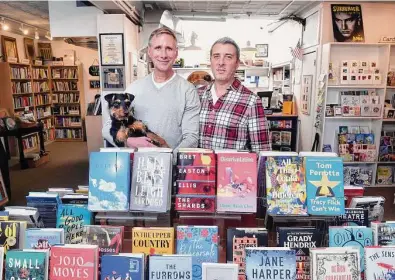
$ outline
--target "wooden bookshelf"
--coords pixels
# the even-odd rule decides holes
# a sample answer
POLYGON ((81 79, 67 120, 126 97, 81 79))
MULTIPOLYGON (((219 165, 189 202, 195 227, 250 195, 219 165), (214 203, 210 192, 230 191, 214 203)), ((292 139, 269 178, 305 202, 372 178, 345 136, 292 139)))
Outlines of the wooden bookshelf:
POLYGON ((51 89, 54 126, 55 132, 55 141, 83 141, 84 137, 83 121, 84 117, 84 100, 82 67, 78 66, 50 66, 51 89), (79 123, 79 125, 71 125, 70 122, 75 123, 79 123))

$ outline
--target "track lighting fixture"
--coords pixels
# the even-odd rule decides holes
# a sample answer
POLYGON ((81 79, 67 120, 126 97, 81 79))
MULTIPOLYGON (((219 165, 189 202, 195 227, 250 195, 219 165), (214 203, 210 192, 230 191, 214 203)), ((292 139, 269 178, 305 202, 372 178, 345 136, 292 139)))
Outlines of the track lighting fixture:
POLYGON ((45 38, 49 39, 47 40, 52 40, 53 39, 49 31, 48 31, 45 36, 45 38))
POLYGON ((9 27, 6 23, 4 18, 3 16, 1 20, 2 30, 6 31, 9 30, 9 27))
POLYGON ((35 39, 38 40, 40 39, 38 31, 38 30, 36 27, 35 34, 35 39))
POLYGON ((19 29, 24 35, 28 35, 29 31, 26 27, 25 29, 23 23, 21 23, 21 25, 19 29))

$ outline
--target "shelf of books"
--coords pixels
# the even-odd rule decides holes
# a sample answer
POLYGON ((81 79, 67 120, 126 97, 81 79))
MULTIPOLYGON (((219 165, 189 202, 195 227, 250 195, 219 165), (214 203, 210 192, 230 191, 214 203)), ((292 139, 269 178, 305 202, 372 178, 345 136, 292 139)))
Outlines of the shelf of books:
POLYGON ((392 140, 395 135, 392 122, 394 115, 393 96, 395 92, 391 87, 391 68, 395 68, 395 47, 388 44, 362 44, 352 43, 346 44, 330 43, 323 46, 323 65, 327 65, 327 81, 325 89, 325 116, 323 120, 323 134, 321 147, 323 151, 333 151, 339 154, 344 160, 345 184, 350 186, 369 187, 381 187, 394 185, 392 167, 383 165, 381 161, 391 161, 392 147, 392 140))
POLYGON ((75 66, 51 66, 51 83, 53 114, 54 118, 55 136, 56 141, 83 141, 83 115, 84 113, 81 104, 83 104, 83 88, 81 67, 75 66))

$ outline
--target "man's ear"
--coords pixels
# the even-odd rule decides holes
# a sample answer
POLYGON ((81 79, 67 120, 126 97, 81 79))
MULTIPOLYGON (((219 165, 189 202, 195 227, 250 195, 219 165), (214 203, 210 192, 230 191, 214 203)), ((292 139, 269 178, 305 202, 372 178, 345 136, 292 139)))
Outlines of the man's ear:
POLYGON ((129 102, 133 102, 133 101, 135 97, 133 94, 127 93, 125 92, 126 97, 131 101, 129 102))
POLYGON ((105 95, 104 99, 105 97, 105 100, 109 103, 107 104, 111 104, 115 96, 115 94, 109 94, 105 95))

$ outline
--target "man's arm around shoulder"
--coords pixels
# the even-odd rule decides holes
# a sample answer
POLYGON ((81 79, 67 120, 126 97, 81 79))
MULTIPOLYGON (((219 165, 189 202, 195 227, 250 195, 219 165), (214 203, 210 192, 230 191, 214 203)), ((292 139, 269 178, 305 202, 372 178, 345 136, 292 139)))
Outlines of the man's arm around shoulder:
POLYGON ((264 114, 264 111, 261 99, 254 96, 255 102, 247 109, 248 115, 248 126, 249 136, 251 143, 251 147, 252 151, 256 152, 263 151, 271 151, 271 145, 269 137, 269 127, 268 122, 264 114))

